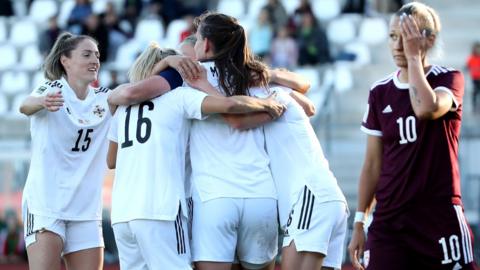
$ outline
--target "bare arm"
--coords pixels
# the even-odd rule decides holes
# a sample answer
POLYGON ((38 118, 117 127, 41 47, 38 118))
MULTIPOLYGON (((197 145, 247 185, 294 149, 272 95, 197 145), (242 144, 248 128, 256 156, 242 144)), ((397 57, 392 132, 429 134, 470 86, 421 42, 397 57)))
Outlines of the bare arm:
POLYGON ((117 155, 118 145, 116 142, 112 141, 110 141, 107 156, 107 165, 109 169, 115 169, 116 167, 116 159, 117 155))
MULTIPOLYGON (((381 137, 373 136, 369 135, 367 141, 367 147, 366 154, 360 177, 359 186, 357 211, 363 212, 367 215, 371 209, 374 199, 374 195, 380 174, 383 146, 381 141, 381 137)), ((361 258, 365 247, 365 241, 364 224, 360 222, 355 222, 352 237, 348 249, 353 266, 357 269, 363 269, 359 262, 359 258, 361 258)))
POLYGON ((19 111, 23 114, 29 116, 34 114, 44 109, 46 109, 51 112, 58 111, 63 104, 64 100, 60 92, 55 93, 50 93, 45 96, 41 96, 37 97, 33 96, 27 96, 20 106, 19 111))
POLYGON ((308 91, 310 87, 310 83, 296 73, 289 71, 285 69, 274 69, 269 71, 270 82, 273 83, 288 87, 300 93, 304 94, 308 91))
POLYGON ((258 127, 264 125, 269 122, 273 120, 272 116, 265 112, 255 112, 257 113, 252 113, 240 115, 236 114, 222 114, 223 119, 227 122, 227 124, 233 128, 241 130, 246 130, 258 127))
POLYGON ((279 117, 285 111, 285 106, 279 103, 275 100, 273 96, 265 99, 261 99, 247 96, 234 96, 230 97, 216 96, 207 96, 204 100, 202 104, 202 113, 206 114, 213 113, 241 114, 255 112, 267 112, 274 119, 279 117))
POLYGON ((421 47, 422 41, 431 42, 433 43, 435 37, 432 33, 427 37, 425 33, 421 34, 415 21, 408 16, 405 16, 401 25, 404 51, 408 62, 408 75, 410 87, 409 90, 411 104, 416 116, 421 119, 427 119, 432 120, 440 118, 449 111, 453 104, 453 99, 449 94, 443 91, 433 91, 426 79, 422 60, 426 57, 424 51, 421 47))
POLYGON ((292 91, 290 94, 291 97, 302 107, 306 114, 309 117, 314 115, 316 110, 315 106, 312 101, 305 96, 305 95, 295 91, 292 91))
POLYGON ((122 84, 116 87, 109 96, 108 99, 109 104, 118 105, 130 105, 139 103, 143 101, 151 99, 166 93, 171 90, 170 85, 166 79, 161 76, 156 75, 134 83, 130 83, 122 84))

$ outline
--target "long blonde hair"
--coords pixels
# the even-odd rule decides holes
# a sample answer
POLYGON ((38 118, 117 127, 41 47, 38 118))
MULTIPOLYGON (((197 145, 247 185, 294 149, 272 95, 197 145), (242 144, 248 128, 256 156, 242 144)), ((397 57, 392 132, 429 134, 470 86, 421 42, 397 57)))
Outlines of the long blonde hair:
POLYGON ((131 82, 136 82, 144 79, 151 75, 152 70, 156 63, 157 63, 166 57, 170 55, 176 55, 178 54, 175 50, 171 49, 164 49, 160 47, 158 43, 152 42, 137 58, 131 67, 128 72, 128 77, 131 82))

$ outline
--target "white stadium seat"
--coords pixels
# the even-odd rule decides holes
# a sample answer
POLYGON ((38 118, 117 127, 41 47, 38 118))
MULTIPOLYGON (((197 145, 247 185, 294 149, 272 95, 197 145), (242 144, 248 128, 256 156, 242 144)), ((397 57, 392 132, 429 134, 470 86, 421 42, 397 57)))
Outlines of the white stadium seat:
POLYGON ((245 6, 243 0, 220 0, 217 7, 217 12, 229 15, 238 19, 243 18, 245 14, 245 6))
POLYGON ((71 11, 75 5, 75 0, 64 0, 60 2, 62 3, 61 4, 60 8, 57 22, 58 24, 61 28, 65 28, 67 26, 67 22, 70 15, 71 11))
POLYGON ((371 63, 371 56, 369 47, 363 42, 358 40, 345 44, 344 51, 351 53, 355 55, 355 57, 354 61, 350 62, 351 66, 357 68, 362 67, 366 65, 371 63))
POLYGON ((37 26, 34 21, 30 20, 17 20, 12 26, 10 34, 10 42, 14 45, 20 47, 33 43, 37 43, 38 39, 38 31, 37 26))
POLYGON ((335 90, 339 92, 344 92, 349 90, 352 89, 353 85, 353 76, 348 64, 347 65, 342 63, 336 63, 335 66, 335 78, 334 82, 335 90))
POLYGON ((20 62, 21 68, 22 68, 26 70, 30 70, 30 71, 39 69, 43 61, 43 58, 38 48, 38 44, 32 44, 23 48, 20 58, 21 64, 20 62))
POLYGON ((387 39, 388 35, 388 29, 387 22, 382 18, 364 18, 361 23, 359 29, 359 39, 363 42, 369 45, 375 45, 382 44, 387 39))
POLYGON ((0 17, 0 42, 5 42, 7 40, 8 34, 7 19, 4 17, 0 17))
POLYGON ((58 13, 58 9, 57 2, 53 0, 34 0, 31 5, 30 8, 29 13, 29 17, 33 20, 38 23, 46 23, 50 17, 54 16, 58 13))
POLYGON ((29 91, 33 91, 33 89, 38 87, 46 81, 45 77, 44 76, 43 71, 37 71, 33 76, 30 87, 29 91))
POLYGON ((248 13, 247 18, 248 16, 249 20, 255 22, 257 19, 261 9, 268 3, 268 0, 254 0, 252 1, 248 1, 248 13))
POLYGON ((341 6, 339 2, 341 0, 316 0, 318 1, 313 1, 311 2, 312 6, 312 10, 317 19, 321 20, 322 21, 327 21, 332 19, 339 15, 341 11, 341 6))
POLYGON ((340 17, 335 19, 334 19, 329 23, 327 27, 327 32, 328 40, 338 45, 343 45, 353 40, 356 35, 356 31, 354 23, 349 17, 340 17))
POLYGON ((17 59, 18 59, 16 50, 14 46, 10 44, 2 44, 4 45, 0 45, 0 60, 1 58, 0 65, 0 70, 4 70, 12 68, 16 63, 17 65, 17 59))
POLYGON ((2 74, 0 87, 4 93, 10 95, 14 95, 23 92, 28 92, 30 87, 29 82, 29 77, 27 73, 26 72, 16 71, 7 71, 2 74))
POLYGON ((166 30, 165 43, 160 45, 163 47, 170 48, 176 48, 180 42, 180 37, 182 32, 187 29, 188 25, 187 21, 184 19, 176 19, 172 21, 171 21, 166 30))
POLYGON ((148 45, 151 41, 155 41, 161 44, 164 37, 164 27, 162 21, 158 19, 145 19, 139 21, 137 25, 135 30, 134 39, 138 42, 143 46, 148 45))
POLYGON ((0 95, 0 116, 3 115, 8 112, 8 102, 6 97, 1 92, 0 95))
POLYGON ((24 100, 24 99, 29 95, 25 93, 22 93, 18 94, 13 98, 11 106, 10 113, 12 116, 17 117, 25 118, 25 115, 21 114, 19 111, 20 106, 24 100))

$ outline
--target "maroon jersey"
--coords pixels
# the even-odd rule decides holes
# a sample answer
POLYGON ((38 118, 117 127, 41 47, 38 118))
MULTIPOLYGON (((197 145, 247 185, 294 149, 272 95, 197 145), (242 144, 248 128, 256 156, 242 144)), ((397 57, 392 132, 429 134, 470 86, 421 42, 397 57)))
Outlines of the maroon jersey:
POLYGON ((416 117, 410 102, 408 84, 400 82, 398 78, 399 71, 395 72, 386 78, 375 83, 370 91, 367 110, 364 117, 361 129, 369 135, 381 136, 383 145, 382 163, 380 176, 375 194, 377 203, 374 215, 377 220, 387 219, 403 211, 407 211, 409 207, 421 207, 426 204, 448 202, 455 204, 461 204, 460 178, 458 162, 458 143, 461 124, 464 83, 463 76, 459 71, 434 65, 426 75, 427 80, 434 91, 445 91, 453 97, 453 104, 450 111, 437 120, 421 120, 416 117))

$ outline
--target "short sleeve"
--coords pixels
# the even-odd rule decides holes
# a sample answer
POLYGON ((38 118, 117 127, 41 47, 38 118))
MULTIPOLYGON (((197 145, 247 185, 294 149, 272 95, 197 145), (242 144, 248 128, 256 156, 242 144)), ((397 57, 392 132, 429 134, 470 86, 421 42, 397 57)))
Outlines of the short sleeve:
POLYGON ((190 87, 182 87, 175 90, 180 92, 180 96, 182 100, 182 107, 185 117, 189 119, 196 119, 201 120, 205 118, 202 114, 202 105, 203 101, 208 95, 201 91, 195 90, 190 87))
POLYGON ((432 84, 434 91, 444 91, 451 95, 453 102, 452 106, 451 111, 455 111, 463 104, 464 88, 464 78, 462 73, 458 71, 454 70, 449 72, 443 73, 438 75, 436 79, 432 84))
POLYGON ((120 112, 120 107, 118 107, 116 112, 113 116, 111 122, 110 121, 110 126, 107 137, 108 137, 109 140, 114 142, 118 142, 118 120, 120 112))
POLYGON ((174 89, 183 85, 183 80, 181 76, 175 69, 172 68, 168 68, 158 73, 158 75, 164 78, 169 83, 170 87, 170 89, 174 89))
POLYGON ((375 91, 371 90, 373 91, 370 91, 367 105, 365 112, 363 116, 361 128, 362 131, 369 135, 378 136, 382 136, 381 126, 380 125, 375 108, 376 107, 375 100, 375 91))
POLYGON ((61 91, 61 89, 57 87, 53 87, 51 86, 52 82, 48 81, 46 81, 33 89, 33 90, 30 94, 30 96, 37 97, 45 96, 49 93, 51 93, 55 92, 55 88, 57 91, 61 91))

